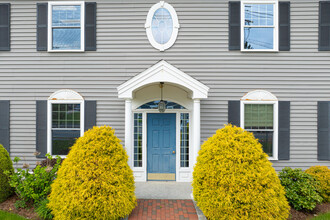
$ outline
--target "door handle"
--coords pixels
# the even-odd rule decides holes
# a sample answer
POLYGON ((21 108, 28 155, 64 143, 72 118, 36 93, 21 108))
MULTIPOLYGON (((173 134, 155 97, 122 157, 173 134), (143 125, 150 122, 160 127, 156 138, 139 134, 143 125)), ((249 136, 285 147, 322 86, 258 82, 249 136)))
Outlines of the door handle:
POLYGON ((174 151, 171 153, 175 154, 177 152, 174 151))

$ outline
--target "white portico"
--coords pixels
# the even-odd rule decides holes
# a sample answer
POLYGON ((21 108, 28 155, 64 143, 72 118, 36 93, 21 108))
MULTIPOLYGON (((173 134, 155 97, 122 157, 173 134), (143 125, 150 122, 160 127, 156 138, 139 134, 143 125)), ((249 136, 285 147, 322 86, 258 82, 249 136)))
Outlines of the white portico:
POLYGON ((179 182, 192 181, 192 172, 200 146, 200 100, 207 98, 209 88, 203 84, 165 61, 161 61, 124 83, 118 87, 118 97, 125 100, 125 147, 129 157, 129 164, 133 170, 136 181, 159 180, 174 180, 179 182), (163 91, 163 98, 168 105, 164 113, 159 113, 157 105, 161 92, 159 84, 164 82, 163 91))

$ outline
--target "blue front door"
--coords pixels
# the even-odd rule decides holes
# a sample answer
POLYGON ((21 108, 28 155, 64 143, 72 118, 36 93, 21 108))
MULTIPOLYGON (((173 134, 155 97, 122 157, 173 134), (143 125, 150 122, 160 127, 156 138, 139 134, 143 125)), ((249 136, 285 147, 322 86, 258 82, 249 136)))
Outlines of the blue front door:
POLYGON ((147 164, 148 180, 175 180, 176 154, 176 113, 148 113, 147 116, 147 164))

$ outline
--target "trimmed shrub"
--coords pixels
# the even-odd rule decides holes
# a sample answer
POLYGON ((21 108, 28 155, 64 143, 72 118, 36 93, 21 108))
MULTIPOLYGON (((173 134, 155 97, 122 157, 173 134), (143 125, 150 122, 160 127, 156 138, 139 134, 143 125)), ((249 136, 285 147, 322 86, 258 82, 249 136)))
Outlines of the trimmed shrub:
POLYGON ((211 137, 202 145, 193 174, 193 195, 198 205, 208 219, 287 219, 289 215, 289 206, 285 196, 285 192, 281 184, 276 172, 269 161, 267 154, 263 152, 261 144, 254 138, 253 134, 235 126, 227 125, 225 128, 217 130, 216 134, 211 137))
POLYGON ((317 204, 322 202, 322 198, 319 194, 319 182, 314 179, 311 175, 304 172, 300 169, 294 169, 286 167, 279 172, 279 176, 281 183, 284 187, 286 192, 286 197, 293 208, 297 210, 301 210, 304 209, 309 210, 313 210, 317 204))
POLYGON ((320 194, 323 199, 324 202, 330 202, 330 169, 326 166, 313 166, 306 170, 305 172, 311 175, 317 180, 319 181, 320 185, 320 194))
POLYGON ((107 126, 95 127, 89 131, 85 132, 84 136, 78 139, 63 162, 58 172, 58 178, 53 182, 48 207, 51 209, 55 219, 117 219, 129 215, 136 205, 136 199, 134 191, 135 190, 133 173, 128 164, 128 157, 120 141, 115 135, 113 129, 107 126))
POLYGON ((13 191, 9 183, 9 180, 8 175, 10 175, 15 172, 14 171, 12 162, 6 149, 0 144, 0 203, 4 201, 11 195, 12 195, 13 191))

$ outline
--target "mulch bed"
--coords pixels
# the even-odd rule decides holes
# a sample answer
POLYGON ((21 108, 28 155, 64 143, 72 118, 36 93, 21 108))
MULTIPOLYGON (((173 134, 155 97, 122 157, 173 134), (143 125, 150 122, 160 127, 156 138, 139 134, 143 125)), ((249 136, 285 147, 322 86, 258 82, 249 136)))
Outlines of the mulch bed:
POLYGON ((290 220, 303 220, 310 219, 319 215, 323 213, 330 212, 330 203, 325 203, 317 205, 315 209, 314 210, 310 212, 306 211, 297 211, 293 209, 292 208, 290 212, 291 216, 290 220))
POLYGON ((37 220, 41 220, 41 217, 40 219, 35 211, 33 206, 28 208, 22 209, 23 208, 16 209, 14 205, 18 198, 15 194, 14 196, 12 196, 4 202, 2 203, 0 203, 0 210, 3 210, 9 212, 14 213, 29 219, 37 220))
MULTIPOLYGON (((2 210, 20 215, 26 218, 36 220, 40 220, 42 219, 37 216, 32 205, 30 208, 23 209, 21 207, 20 209, 16 209, 14 205, 18 198, 16 195, 14 195, 1 204, 0 202, 0 210, 2 210)), ((292 208, 290 212, 291 216, 290 220, 305 220, 310 219, 314 217, 323 213, 330 212, 330 203, 324 203, 316 206, 316 207, 312 212, 304 211, 297 211, 293 209, 292 208)), ((136 209, 134 210, 138 213, 132 213, 131 218, 136 215, 141 214, 146 210, 142 210, 141 213, 136 209)), ((149 207, 150 203, 146 204, 146 208, 149 212, 149 207)), ((165 208, 168 207, 164 204, 161 206, 165 208)), ((140 200, 139 202, 142 203, 147 201, 140 200)), ((196 215, 195 213, 190 213, 188 214, 192 214, 196 215)), ((150 208, 155 208, 152 206, 150 206, 150 208)), ((151 214, 153 211, 155 210, 151 210, 151 214)), ((183 207, 179 207, 177 208, 181 208, 183 207)), ((156 210, 157 212, 160 210, 156 210)), ((185 216, 183 217, 187 217, 189 216, 185 216)), ((165 214, 166 216, 166 211, 165 214)))

